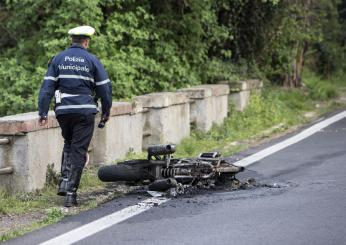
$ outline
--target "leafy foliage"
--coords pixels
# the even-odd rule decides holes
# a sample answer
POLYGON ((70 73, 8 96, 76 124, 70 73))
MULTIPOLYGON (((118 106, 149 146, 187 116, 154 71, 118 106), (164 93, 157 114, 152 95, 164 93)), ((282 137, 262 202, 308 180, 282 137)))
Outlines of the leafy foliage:
POLYGON ((237 79, 250 76, 265 76, 271 80, 281 82, 292 73, 292 61, 297 59, 297 54, 307 43, 309 50, 306 56, 310 57, 308 65, 326 76, 340 69, 344 55, 345 38, 341 23, 345 20, 342 10, 344 5, 338 5, 341 0, 330 1, 322 0, 319 5, 304 5, 305 1, 271 0, 202 0, 126 0, 78 0, 74 1, 48 0, 6 0, 0 2, 0 31, 5 34, 0 36, 0 115, 5 115, 32 110, 36 110, 37 93, 49 59, 69 45, 69 39, 66 34, 67 30, 78 25, 91 25, 98 31, 91 43, 91 52, 97 55, 106 67, 114 86, 113 99, 130 98, 135 95, 156 91, 170 90, 202 83, 211 83, 223 79, 237 79))

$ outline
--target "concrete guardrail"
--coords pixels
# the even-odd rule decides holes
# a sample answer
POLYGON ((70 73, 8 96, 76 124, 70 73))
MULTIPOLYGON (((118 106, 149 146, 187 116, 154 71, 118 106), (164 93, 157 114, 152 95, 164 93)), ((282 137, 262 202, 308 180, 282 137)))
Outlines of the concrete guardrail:
MULTIPOLYGON (((260 91, 262 84, 258 79, 240 82, 223 82, 219 84, 203 85, 182 89, 176 92, 153 93, 135 97, 133 102, 113 102, 109 121, 104 129, 100 129, 95 126, 94 136, 90 145, 89 152, 91 164, 110 163, 115 160, 125 157, 128 152, 139 152, 153 144, 173 143, 177 144, 184 138, 189 136, 191 124, 195 124, 198 130, 208 131, 214 123, 221 124, 227 116, 229 102, 235 103, 237 110, 243 110, 248 102, 250 95, 253 91, 260 91)), ((29 112, 0 118, 0 189, 12 192, 21 191, 28 192, 43 188, 46 180, 47 165, 52 165, 55 171, 60 171, 61 152, 63 145, 63 141, 58 123, 53 112, 49 113, 47 126, 43 127, 39 126, 37 112, 29 112)))

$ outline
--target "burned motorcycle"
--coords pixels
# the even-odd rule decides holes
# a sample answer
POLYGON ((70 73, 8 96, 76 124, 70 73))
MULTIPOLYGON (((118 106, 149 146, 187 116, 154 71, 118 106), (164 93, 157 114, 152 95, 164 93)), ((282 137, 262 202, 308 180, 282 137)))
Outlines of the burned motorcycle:
POLYGON ((127 182, 146 182, 150 183, 148 188, 152 191, 165 191, 169 190, 179 194, 184 193, 184 189, 189 186, 208 187, 215 185, 217 183, 222 183, 229 179, 235 178, 236 174, 244 170, 244 168, 233 165, 229 163, 223 158, 219 152, 209 152, 201 153, 197 158, 174 158, 170 155, 176 151, 175 145, 170 144, 166 145, 159 145, 148 147, 148 155, 147 159, 130 160, 119 163, 115 165, 101 166, 98 172, 98 176, 101 181, 108 182, 126 181, 127 182))

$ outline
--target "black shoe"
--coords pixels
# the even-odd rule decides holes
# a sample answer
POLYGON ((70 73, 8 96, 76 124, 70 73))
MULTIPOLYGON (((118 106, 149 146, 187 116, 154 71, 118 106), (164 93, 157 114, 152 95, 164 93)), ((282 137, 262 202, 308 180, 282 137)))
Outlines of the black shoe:
POLYGON ((65 201, 65 207, 69 207, 77 205, 77 200, 76 202, 77 195, 76 193, 79 186, 80 181, 83 168, 75 168, 72 164, 71 173, 69 179, 67 183, 65 201))
POLYGON ((66 192, 65 200, 64 205, 65 207, 69 207, 76 206, 78 205, 77 200, 77 196, 76 192, 66 192))
POLYGON ((70 175, 71 175, 71 168, 70 155, 68 152, 64 152, 62 153, 61 172, 61 177, 58 189, 57 195, 61 196, 65 196, 67 191, 67 187, 70 175))
POLYGON ((62 196, 66 196, 67 189, 68 179, 62 179, 60 182, 58 189, 57 195, 62 196))

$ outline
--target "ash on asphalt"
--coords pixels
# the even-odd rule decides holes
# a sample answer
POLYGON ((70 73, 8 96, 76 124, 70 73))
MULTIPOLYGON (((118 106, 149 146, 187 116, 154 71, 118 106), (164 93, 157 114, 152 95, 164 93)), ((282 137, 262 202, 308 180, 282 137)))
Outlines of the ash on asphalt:
MULTIPOLYGON (((254 171, 246 170, 240 174, 238 174, 237 178, 228 180, 224 183, 216 185, 210 186, 198 186, 196 185, 192 186, 184 185, 184 193, 172 196, 170 191, 164 192, 148 192, 148 185, 133 186, 129 187, 132 189, 128 193, 128 195, 137 195, 137 199, 143 199, 155 195, 165 196, 173 198, 186 198, 190 199, 197 196, 211 194, 217 192, 234 192, 234 194, 239 193, 244 199, 244 194, 248 193, 251 194, 249 197, 254 197, 257 195, 253 195, 255 190, 260 190, 260 194, 257 196, 272 195, 281 194, 285 192, 291 187, 295 187, 296 185, 290 182, 286 183, 287 182, 273 181, 265 180, 254 171)), ((189 200, 188 202, 194 202, 189 200)))

